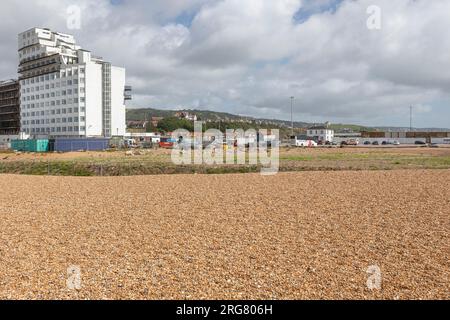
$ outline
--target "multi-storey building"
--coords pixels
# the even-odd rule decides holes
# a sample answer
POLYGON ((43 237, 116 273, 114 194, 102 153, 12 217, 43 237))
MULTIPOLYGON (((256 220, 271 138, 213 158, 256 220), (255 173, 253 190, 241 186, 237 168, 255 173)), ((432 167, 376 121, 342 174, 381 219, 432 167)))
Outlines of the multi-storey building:
POLYGON ((327 124, 323 126, 315 126, 308 128, 307 133, 307 137, 315 140, 318 142, 333 142, 334 136, 334 130, 330 129, 327 124))
POLYGON ((125 85, 125 69, 113 66, 101 58, 93 56, 90 52, 82 49, 77 45, 73 36, 50 31, 46 29, 34 28, 19 35, 19 79, 21 87, 21 131, 33 137, 96 137, 101 136, 108 137, 125 135, 126 124, 125 115, 125 100, 131 99, 129 92, 131 88, 125 85))
POLYGON ((15 80, 10 80, 6 81, 0 81, 0 136, 11 136, 18 135, 20 130, 20 89, 19 82, 15 80))

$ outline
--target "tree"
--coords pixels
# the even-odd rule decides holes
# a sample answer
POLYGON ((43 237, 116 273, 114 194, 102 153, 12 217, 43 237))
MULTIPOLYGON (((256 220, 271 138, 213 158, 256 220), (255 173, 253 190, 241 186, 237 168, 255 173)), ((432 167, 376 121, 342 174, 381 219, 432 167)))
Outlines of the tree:
POLYGON ((158 128, 160 131, 167 132, 172 132, 178 129, 185 129, 191 132, 195 131, 194 130, 194 123, 191 121, 184 119, 180 119, 176 117, 169 117, 162 120, 158 123, 158 128))
POLYGON ((152 121, 148 121, 146 125, 146 131, 147 133, 156 132, 158 131, 158 128, 153 125, 152 121))

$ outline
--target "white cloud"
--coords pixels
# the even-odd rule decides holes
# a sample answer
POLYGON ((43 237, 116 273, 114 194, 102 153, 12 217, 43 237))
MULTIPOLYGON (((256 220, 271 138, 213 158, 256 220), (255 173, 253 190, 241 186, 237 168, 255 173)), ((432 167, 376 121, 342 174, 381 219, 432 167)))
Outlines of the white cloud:
POLYGON ((304 120, 356 121, 362 123, 399 124, 389 116, 408 114, 408 105, 416 105, 421 114, 441 111, 436 116, 427 118, 423 125, 449 126, 450 111, 441 105, 450 99, 450 39, 447 35, 450 24, 448 17, 450 2, 443 0, 347 0, 342 2, 336 12, 325 9, 336 3, 336 0, 311 1, 307 0, 226 0, 220 1, 196 0, 190 1, 174 0, 166 1, 122 0, 113 5, 107 0, 96 1, 40 0, 23 2, 4 0, 0 5, 0 49, 3 55, 0 65, 0 78, 14 77, 17 64, 16 34, 32 26, 44 26, 74 34, 81 45, 117 65, 126 66, 128 74, 128 82, 136 88, 134 106, 168 108, 185 106, 233 112, 258 116, 289 118, 289 96, 296 95, 296 119, 304 120), (66 30, 66 8, 72 4, 80 5, 83 10, 81 30, 66 30), (382 30, 367 30, 367 7, 374 4, 382 9, 382 30), (294 18, 301 8, 314 13, 302 23, 296 22, 294 18))

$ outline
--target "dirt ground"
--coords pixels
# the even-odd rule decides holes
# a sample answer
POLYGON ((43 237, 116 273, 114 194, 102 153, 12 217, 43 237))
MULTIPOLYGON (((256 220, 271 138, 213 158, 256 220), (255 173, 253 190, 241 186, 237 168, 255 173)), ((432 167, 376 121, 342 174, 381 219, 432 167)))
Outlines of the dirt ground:
POLYGON ((450 290, 449 243, 450 215, 450 170, 395 170, 391 171, 360 171, 283 173, 267 177, 256 174, 240 175, 174 175, 92 178, 0 175, 0 299, 7 299, 205 299, 373 299, 448 299, 450 290), (368 290, 367 281, 374 277, 366 271, 370 268, 380 268, 381 289, 368 290))

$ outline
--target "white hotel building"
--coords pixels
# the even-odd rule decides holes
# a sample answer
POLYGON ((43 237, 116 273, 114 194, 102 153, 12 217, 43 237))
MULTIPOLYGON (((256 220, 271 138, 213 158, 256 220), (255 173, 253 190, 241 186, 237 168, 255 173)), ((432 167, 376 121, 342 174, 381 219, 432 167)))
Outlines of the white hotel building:
POLYGON ((131 99, 129 92, 131 88, 125 86, 125 69, 114 66, 100 58, 94 56, 88 51, 82 49, 77 45, 73 36, 51 31, 47 29, 34 28, 20 34, 18 39, 19 63, 18 73, 21 86, 21 132, 35 138, 58 137, 101 137, 124 136, 126 130, 125 107, 125 100, 131 99))

